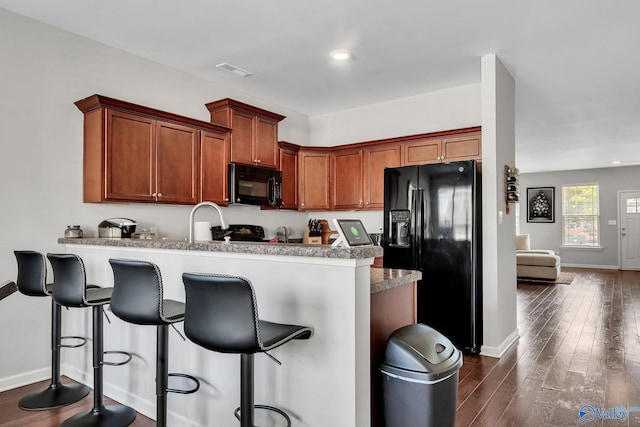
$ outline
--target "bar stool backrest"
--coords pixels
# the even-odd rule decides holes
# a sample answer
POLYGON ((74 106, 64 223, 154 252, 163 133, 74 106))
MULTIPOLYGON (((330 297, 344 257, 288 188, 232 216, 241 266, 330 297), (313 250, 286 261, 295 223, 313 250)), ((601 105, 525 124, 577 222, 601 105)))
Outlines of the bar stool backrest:
POLYGON ((18 268, 18 272, 16 284, 20 292, 25 295, 32 296, 47 296, 49 293, 46 288, 46 264, 44 255, 38 252, 26 250, 27 251, 13 251, 16 257, 18 268))
POLYGON ((123 259, 109 259, 114 276, 114 289, 111 298, 111 309, 114 314, 123 320, 131 323, 143 325, 157 325, 166 323, 163 317, 163 288, 160 270, 155 264, 149 262, 123 259))
POLYGON ((239 277, 207 274, 183 273, 183 280, 185 287, 186 297, 185 320, 184 327, 186 335, 195 343, 210 350, 225 353, 255 353, 261 351, 261 347, 258 329, 258 316, 255 295, 249 280, 239 277))
POLYGON ((48 253, 47 257, 51 263, 54 275, 53 298, 59 305, 70 307, 87 307, 86 294, 86 274, 84 264, 81 258, 73 254, 54 254, 48 253))

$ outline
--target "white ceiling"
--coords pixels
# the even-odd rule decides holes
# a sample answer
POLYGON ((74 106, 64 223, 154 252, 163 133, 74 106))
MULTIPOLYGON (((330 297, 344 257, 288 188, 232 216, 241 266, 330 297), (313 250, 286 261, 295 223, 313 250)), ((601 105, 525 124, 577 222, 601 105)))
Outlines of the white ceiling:
POLYGON ((224 85, 309 115, 314 115, 480 82, 480 56, 495 52, 516 79, 516 163, 522 172, 609 167, 616 160, 623 165, 640 164, 640 54, 637 44, 640 39, 640 3, 636 0, 535 0, 448 0, 326 0, 322 1, 288 0, 190 0, 182 3, 174 0, 0 0, 0 7, 224 85), (350 48, 356 57, 347 64, 335 65, 327 54, 337 48, 350 48), (224 61, 253 72, 254 76, 242 78, 214 67, 224 61))

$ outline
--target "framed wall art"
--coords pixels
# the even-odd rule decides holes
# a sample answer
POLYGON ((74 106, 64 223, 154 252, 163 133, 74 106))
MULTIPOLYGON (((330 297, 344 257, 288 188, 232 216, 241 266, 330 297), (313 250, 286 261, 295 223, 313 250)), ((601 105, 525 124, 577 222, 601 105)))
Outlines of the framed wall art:
POLYGON ((533 188, 527 188, 527 222, 551 223, 555 222, 554 209, 555 191, 555 187, 537 187, 533 188))

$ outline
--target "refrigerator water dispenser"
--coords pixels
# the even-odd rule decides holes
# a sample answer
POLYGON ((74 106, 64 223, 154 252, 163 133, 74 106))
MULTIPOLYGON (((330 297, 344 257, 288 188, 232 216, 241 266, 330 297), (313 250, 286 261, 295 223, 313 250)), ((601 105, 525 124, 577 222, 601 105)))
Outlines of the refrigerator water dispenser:
POLYGON ((411 212, 408 210, 391 210, 389 214, 390 227, 389 228, 390 234, 389 238, 391 246, 399 246, 410 247, 410 237, 409 239, 411 224, 411 212))

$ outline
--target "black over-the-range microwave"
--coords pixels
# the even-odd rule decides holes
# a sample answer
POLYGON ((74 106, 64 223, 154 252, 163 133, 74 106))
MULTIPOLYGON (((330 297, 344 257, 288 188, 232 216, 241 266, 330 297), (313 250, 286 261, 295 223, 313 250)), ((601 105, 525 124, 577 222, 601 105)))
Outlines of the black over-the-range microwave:
POLYGON ((234 163, 230 163, 228 168, 229 180, 229 198, 232 203, 277 207, 282 205, 281 187, 282 183, 282 174, 280 171, 259 167, 242 165, 234 163))

